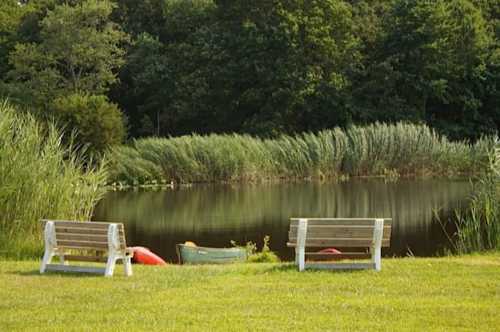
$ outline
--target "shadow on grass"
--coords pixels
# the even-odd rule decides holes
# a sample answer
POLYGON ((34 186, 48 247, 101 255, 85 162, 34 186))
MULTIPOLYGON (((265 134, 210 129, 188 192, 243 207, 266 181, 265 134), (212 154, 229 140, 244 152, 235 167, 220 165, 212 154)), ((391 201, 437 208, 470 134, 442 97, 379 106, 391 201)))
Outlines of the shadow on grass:
POLYGON ((37 270, 32 270, 28 271, 14 271, 6 272, 6 274, 16 275, 21 276, 31 277, 35 276, 46 277, 54 276, 71 278, 94 277, 105 277, 101 274, 93 273, 83 273, 69 272, 49 271, 42 274, 37 270))
POLYGON ((282 272, 287 272, 294 273, 292 272, 303 273, 321 273, 342 274, 354 274, 361 273, 365 271, 371 271, 366 269, 348 269, 350 268, 342 269, 321 269, 309 268, 301 272, 298 271, 297 266, 293 263, 278 263, 280 264, 275 264, 263 267, 258 269, 254 274, 261 274, 273 272, 281 273, 282 272))

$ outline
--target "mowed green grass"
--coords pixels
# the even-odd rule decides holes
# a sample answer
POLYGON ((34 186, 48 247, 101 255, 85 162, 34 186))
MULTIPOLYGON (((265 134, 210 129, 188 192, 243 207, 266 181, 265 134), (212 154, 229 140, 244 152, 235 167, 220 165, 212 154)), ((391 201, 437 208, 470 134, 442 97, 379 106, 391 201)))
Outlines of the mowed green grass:
POLYGON ((366 271, 336 272, 326 271, 308 271, 299 273, 289 264, 246 264, 223 266, 170 266, 164 267, 134 266, 134 276, 126 279, 120 265, 113 278, 94 276, 54 273, 39 275, 37 261, 0 261, 0 330, 87 331, 136 331, 140 330, 211 331, 430 331, 498 331, 500 327, 500 252, 481 255, 422 259, 416 258, 384 259, 382 272, 366 271))

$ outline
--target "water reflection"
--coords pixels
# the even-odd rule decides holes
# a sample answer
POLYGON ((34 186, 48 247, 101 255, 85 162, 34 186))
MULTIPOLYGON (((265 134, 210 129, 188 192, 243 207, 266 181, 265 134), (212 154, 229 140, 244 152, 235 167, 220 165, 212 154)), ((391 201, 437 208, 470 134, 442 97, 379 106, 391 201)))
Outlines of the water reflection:
POLYGON ((185 189, 153 192, 136 191, 124 192, 109 192, 96 209, 94 220, 117 221, 126 223, 127 241, 130 245, 145 245, 171 261, 175 260, 175 244, 189 240, 205 246, 230 246, 230 240, 235 240, 239 243, 250 241, 260 243, 264 235, 271 235, 271 246, 283 259, 292 259, 293 251, 286 248, 288 221, 291 216, 330 217, 390 217, 394 219, 391 246, 384 254, 389 255, 405 255, 410 251, 416 255, 432 255, 442 249, 446 242, 440 225, 432 220, 434 211, 440 209, 444 214, 464 203, 470 192, 470 184, 466 181, 436 180, 402 180, 395 183, 386 183, 380 180, 356 180, 340 183, 302 183, 243 185, 204 185, 185 189))

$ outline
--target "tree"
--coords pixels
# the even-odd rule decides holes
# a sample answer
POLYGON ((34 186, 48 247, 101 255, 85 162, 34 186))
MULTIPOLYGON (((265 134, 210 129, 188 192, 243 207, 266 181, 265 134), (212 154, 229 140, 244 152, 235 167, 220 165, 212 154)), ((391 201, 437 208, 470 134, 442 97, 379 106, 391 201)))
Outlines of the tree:
POLYGON ((12 51, 17 40, 17 30, 23 17, 28 10, 26 6, 22 6, 15 0, 5 0, 0 3, 0 82, 4 77, 4 76, 11 68, 8 62, 8 54, 12 51))
POLYGON ((98 153, 103 152, 109 146, 121 143, 125 135, 125 127, 122 115, 117 105, 109 102, 106 97, 102 96, 83 95, 77 93, 66 96, 62 96, 55 99, 51 107, 51 111, 55 118, 67 132, 76 131, 78 143, 87 146, 90 153, 98 153))
POLYGON ((112 3, 108 1, 86 0, 73 5, 64 4, 55 6, 53 10, 49 10, 40 24, 39 42, 18 43, 10 56, 10 62, 14 69, 9 72, 10 81, 17 89, 24 98, 17 100, 45 107, 56 97, 64 94, 82 92, 94 94, 101 94, 106 93, 110 85, 117 82, 116 71, 123 63, 124 52, 121 46, 126 40, 126 36, 117 25, 108 20, 113 8, 112 3))
POLYGON ((452 137, 477 137, 480 132, 484 132, 486 123, 492 121, 482 118, 487 122, 478 123, 483 109, 485 87, 490 50, 495 38, 480 10, 467 0, 447 1, 401 0, 394 3, 383 22, 384 33, 379 40, 371 62, 362 77, 362 83, 358 93, 367 108, 373 108, 368 120, 394 120, 407 119, 415 121, 425 121, 452 137))
MULTIPOLYGON (((349 117, 344 106, 350 90, 350 74, 359 63, 358 42, 353 33, 350 6, 341 1, 281 1, 260 1, 169 1, 164 8, 166 26, 164 34, 159 38, 140 36, 130 55, 126 68, 128 91, 132 91, 138 104, 132 107, 136 119, 150 128, 154 124, 160 135, 183 134, 195 131, 200 133, 217 132, 250 132, 255 134, 268 135, 306 130, 316 130, 330 126, 348 124, 349 117)), ((130 105, 121 105, 130 112, 130 105)))
POLYGON ((161 35, 167 23, 163 11, 165 3, 171 2, 168 0, 143 0, 139 1, 135 0, 115 0, 116 4, 116 8, 113 10, 112 17, 113 21, 117 22, 123 29, 125 31, 133 36, 137 36, 145 33, 157 37, 161 35))
POLYGON ((240 2, 220 1, 218 9, 221 41, 218 63, 224 65, 215 66, 213 79, 217 83, 209 82, 209 86, 223 86, 228 95, 221 95, 218 100, 229 100, 231 104, 223 106, 232 111, 228 114, 232 117, 241 118, 241 125, 237 130, 261 134, 272 134, 310 130, 317 130, 338 125, 343 126, 350 122, 345 106, 351 86, 350 74, 359 64, 360 57, 358 40, 354 35, 351 7, 342 1, 276 1, 240 2))
POLYGON ((121 70, 121 84, 114 92, 114 98, 120 101, 121 105, 127 109, 127 113, 131 124, 131 134, 136 137, 139 136, 160 135, 161 128, 166 127, 165 122, 169 122, 166 116, 173 115, 168 112, 168 108, 172 97, 175 81, 168 58, 164 56, 165 46, 157 38, 145 33, 139 36, 130 50, 127 59, 127 65, 121 70))

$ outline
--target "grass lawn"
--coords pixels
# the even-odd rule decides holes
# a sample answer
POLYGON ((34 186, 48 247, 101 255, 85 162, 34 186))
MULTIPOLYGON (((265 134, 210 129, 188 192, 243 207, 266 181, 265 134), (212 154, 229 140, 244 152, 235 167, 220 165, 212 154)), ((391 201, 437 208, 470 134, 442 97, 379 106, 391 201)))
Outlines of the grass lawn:
POLYGON ((500 252, 482 255, 423 259, 414 258, 384 259, 382 272, 366 271, 346 272, 310 271, 299 273, 289 264, 247 264, 224 266, 176 266, 160 267, 134 266, 134 276, 126 279, 120 265, 112 278, 52 273, 44 275, 38 275, 39 262, 33 261, 0 261, 0 331, 22 330, 95 331, 177 330, 182 331, 296 331, 333 331, 337 330, 356 331, 427 331, 431 330, 498 331, 500 327, 500 252))

